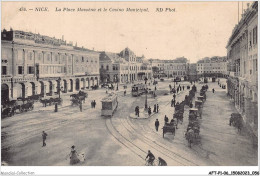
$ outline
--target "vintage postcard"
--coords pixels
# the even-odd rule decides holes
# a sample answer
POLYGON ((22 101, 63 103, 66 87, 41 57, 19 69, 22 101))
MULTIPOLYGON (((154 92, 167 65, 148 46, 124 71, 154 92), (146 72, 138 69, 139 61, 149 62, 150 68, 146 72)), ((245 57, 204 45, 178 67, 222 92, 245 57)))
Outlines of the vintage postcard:
MULTIPOLYGON (((155 168, 172 173, 192 174, 196 172, 182 166, 232 166, 252 166, 247 169, 243 167, 239 170, 230 168, 226 170, 220 168, 197 173, 212 175, 259 175, 258 162, 258 1, 191 1, 179 2, 175 1, 161 2, 148 1, 144 2, 118 1, 112 2, 90 1, 63 1, 51 2, 37 1, 33 2, 3 1, 1 6, 1 156, 2 174, 36 175, 33 170, 9 171, 14 166, 69 166, 73 169, 77 166, 141 166, 151 174, 153 167, 145 166, 168 166, 155 168)), ((42 169, 37 173, 51 173, 49 169, 42 169)), ((55 172, 65 174, 67 167, 55 172)), ((124 174, 133 173, 130 167, 124 174)), ((80 169, 89 167, 76 167, 80 169)))

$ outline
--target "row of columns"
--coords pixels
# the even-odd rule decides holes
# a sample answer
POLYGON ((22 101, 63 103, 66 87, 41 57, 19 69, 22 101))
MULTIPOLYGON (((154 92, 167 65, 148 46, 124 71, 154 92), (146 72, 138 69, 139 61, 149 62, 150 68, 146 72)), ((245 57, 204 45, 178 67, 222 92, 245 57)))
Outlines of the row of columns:
POLYGON ((43 94, 44 96, 49 95, 53 95, 55 92, 58 93, 59 83, 61 88, 61 92, 65 93, 70 92, 77 92, 75 91, 90 89, 91 87, 92 86, 99 85, 99 81, 97 77, 92 77, 92 79, 90 78, 86 78, 66 79, 61 79, 59 82, 58 80, 42 81, 25 82, 17 83, 6 83, 2 84, 3 90, 2 88, 2 93, 6 94, 6 98, 10 100, 12 99, 16 99, 20 97, 25 97, 25 98, 29 96, 43 94))

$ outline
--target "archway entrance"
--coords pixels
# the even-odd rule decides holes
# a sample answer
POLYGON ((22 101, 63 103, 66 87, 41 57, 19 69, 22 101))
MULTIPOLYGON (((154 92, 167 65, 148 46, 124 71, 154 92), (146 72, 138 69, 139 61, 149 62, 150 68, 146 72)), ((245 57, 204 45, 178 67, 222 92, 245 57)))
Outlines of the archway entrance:
POLYGON ((1 100, 2 104, 3 104, 9 101, 9 88, 7 84, 2 84, 1 87, 1 100))
POLYGON ((78 92, 80 88, 80 84, 79 79, 76 79, 76 89, 78 92))

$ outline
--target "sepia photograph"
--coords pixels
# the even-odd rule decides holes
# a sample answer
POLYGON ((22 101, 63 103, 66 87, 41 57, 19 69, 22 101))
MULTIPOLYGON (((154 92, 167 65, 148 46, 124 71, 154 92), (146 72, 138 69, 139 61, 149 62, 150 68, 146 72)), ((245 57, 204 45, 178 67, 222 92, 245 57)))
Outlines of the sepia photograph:
MULTIPOLYGON (((156 168, 163 170, 172 168, 176 171, 183 166, 224 166, 239 166, 241 170, 210 169, 203 173, 209 175, 259 175, 258 162, 258 1, 167 1, 163 2, 149 1, 144 2, 132 1, 116 1, 112 2, 92 1, 61 1, 51 2, 37 1, 31 2, 1 1, 1 167, 6 170, 0 173, 4 175, 37 175, 31 170, 10 172, 12 166, 67 166, 64 168, 92 168, 80 166, 142 166, 147 169, 156 168), (253 170, 240 166, 255 166, 253 170), (149 166, 166 166, 164 167, 147 167, 149 166)), ((184 167, 179 173, 187 174, 190 167, 184 167)), ((48 173, 48 169, 42 169, 41 173, 48 173)))

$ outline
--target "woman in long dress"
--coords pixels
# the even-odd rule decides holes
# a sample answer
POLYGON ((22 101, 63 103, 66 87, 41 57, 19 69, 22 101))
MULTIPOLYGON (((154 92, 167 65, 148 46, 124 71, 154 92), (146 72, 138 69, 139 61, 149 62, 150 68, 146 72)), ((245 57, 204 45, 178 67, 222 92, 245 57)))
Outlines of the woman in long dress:
POLYGON ((78 159, 78 155, 75 149, 75 148, 74 144, 71 148, 70 157, 70 164, 73 165, 74 165, 80 162, 79 157, 78 159))

